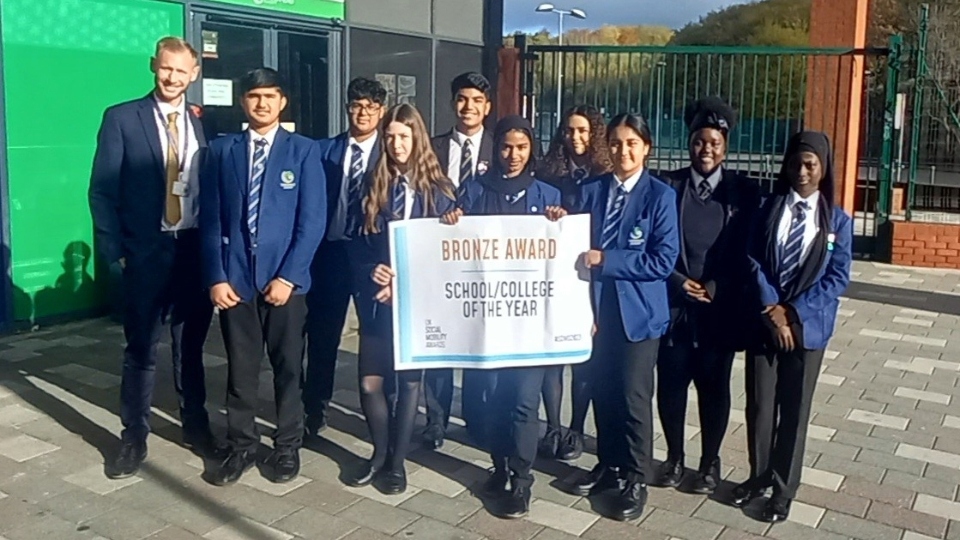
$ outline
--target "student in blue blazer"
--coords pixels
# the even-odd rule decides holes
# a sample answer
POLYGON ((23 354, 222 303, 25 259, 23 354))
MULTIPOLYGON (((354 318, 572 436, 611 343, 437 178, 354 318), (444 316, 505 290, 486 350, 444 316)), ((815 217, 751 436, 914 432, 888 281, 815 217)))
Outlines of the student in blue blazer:
MULTIPOLYGON (((513 519, 528 515, 533 481, 532 468, 538 451, 540 394, 547 367, 528 367, 496 370, 496 389, 487 406, 490 430, 486 435, 495 469, 484 487, 485 493, 499 500, 498 516, 513 519)), ((461 215, 545 215, 548 219, 556 220, 567 214, 561 206, 561 191, 537 179, 532 154, 535 140, 530 122, 516 115, 503 118, 496 126, 494 139, 497 158, 492 169, 476 180, 462 185, 459 208, 443 217, 444 223, 455 224, 461 215)))
POLYGON ((376 164, 380 153, 379 124, 383 116, 387 93, 379 82, 364 78, 356 78, 350 82, 347 92, 348 131, 321 142, 323 149, 321 162, 327 181, 328 216, 326 235, 314 258, 311 270, 313 286, 307 297, 308 308, 307 331, 308 336, 306 369, 303 394, 305 414, 305 435, 314 437, 327 426, 327 408, 333 394, 337 355, 351 295, 355 290, 353 269, 348 264, 347 246, 350 233, 348 226, 350 208, 358 204, 364 175, 376 164))
POLYGON ((388 225, 391 221, 424 218, 437 218, 453 209, 455 204, 455 188, 442 171, 430 144, 430 139, 420 114, 411 104, 400 104, 390 109, 382 122, 383 150, 375 166, 365 180, 361 201, 354 210, 353 235, 349 248, 351 266, 355 269, 358 286, 358 313, 360 322, 359 369, 360 402, 373 440, 374 453, 346 483, 357 488, 372 483, 386 495, 406 491, 407 482, 404 464, 415 424, 422 371, 394 371, 392 311, 390 307, 394 274, 390 266, 390 251, 388 225), (387 398, 396 393, 396 404, 392 415, 387 398))
POLYGON ((276 482, 286 482, 299 475, 303 422, 301 379, 306 311, 305 294, 311 287, 310 264, 324 233, 326 221, 325 177, 319 163, 319 147, 316 142, 280 128, 280 116, 288 101, 279 74, 270 68, 253 69, 240 80, 241 103, 250 126, 245 132, 220 138, 211 144, 201 174, 200 225, 203 271, 213 304, 220 309, 219 317, 228 359, 227 400, 227 438, 232 450, 213 475, 213 484, 224 485, 236 482, 255 462, 260 438, 256 423, 260 369, 264 348, 273 370, 277 420, 273 451, 267 461, 276 482))
POLYGON ((598 431, 598 465, 572 487, 574 493, 585 495, 619 487, 619 493, 610 517, 620 520, 633 519, 641 515, 647 498, 648 469, 652 458, 654 374, 660 339, 668 329, 670 318, 666 281, 672 273, 679 253, 679 241, 675 190, 649 174, 645 167, 652 143, 649 127, 641 116, 621 113, 608 125, 608 143, 613 161, 614 171, 582 186, 579 209, 592 215, 591 250, 583 255, 583 265, 591 270, 596 329, 591 363, 595 418, 598 431))
POLYGON ((789 140, 780 174, 771 197, 765 201, 758 214, 750 247, 750 260, 756 285, 758 322, 754 341, 747 352, 746 375, 748 446, 752 476, 734 489, 734 504, 740 508, 761 495, 771 486, 773 493, 761 514, 762 521, 777 522, 787 519, 792 501, 800 484, 805 442, 813 396, 826 346, 833 332, 841 295, 849 285, 852 256, 852 220, 841 208, 834 206, 834 174, 830 141, 824 133, 800 132, 789 140))

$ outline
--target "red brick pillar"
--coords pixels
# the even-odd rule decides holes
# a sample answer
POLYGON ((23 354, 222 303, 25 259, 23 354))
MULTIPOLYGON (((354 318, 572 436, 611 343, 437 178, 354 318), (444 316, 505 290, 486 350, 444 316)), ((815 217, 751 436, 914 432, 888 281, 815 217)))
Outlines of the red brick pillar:
POLYGON ((498 77, 496 110, 499 118, 509 115, 521 114, 520 99, 520 75, 521 71, 520 50, 516 48, 510 48, 504 47, 499 50, 499 72, 498 77))
MULTIPOLYGON (((806 129, 820 130, 828 134, 834 144, 838 185, 837 200, 848 212, 853 213, 859 162, 859 142, 862 120, 864 55, 818 56, 810 59, 808 66, 805 124, 806 129)), ((860 49, 866 47, 868 16, 870 0, 812 0, 810 42, 811 47, 846 47, 860 49)))

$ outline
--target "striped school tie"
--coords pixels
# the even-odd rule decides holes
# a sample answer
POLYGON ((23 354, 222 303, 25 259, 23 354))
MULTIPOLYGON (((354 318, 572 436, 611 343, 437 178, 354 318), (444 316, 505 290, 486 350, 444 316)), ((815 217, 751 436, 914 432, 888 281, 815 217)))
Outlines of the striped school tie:
POLYGON ((402 175, 393 186, 392 210, 395 217, 401 220, 405 219, 406 191, 407 179, 402 175))
POLYGON ((622 184, 617 189, 617 194, 612 205, 608 211, 604 221, 604 227, 601 239, 601 249, 605 251, 615 248, 618 239, 620 226, 622 221, 627 193, 622 184))
POLYGON ((699 184, 698 189, 698 193, 699 197, 703 200, 707 200, 711 197, 713 190, 708 180, 702 180, 699 184))
POLYGON ((255 150, 253 156, 253 165, 251 175, 248 203, 247 221, 249 233, 252 238, 256 238, 257 234, 260 203, 263 180, 265 169, 267 139, 259 139, 255 141, 255 150))
POLYGON ((806 225, 805 220, 809 205, 804 201, 800 201, 793 206, 793 216, 789 233, 782 251, 780 278, 780 284, 783 289, 791 284, 798 274, 801 266, 801 259, 803 248, 803 239, 806 225))
POLYGON ((459 180, 462 187, 467 182, 473 179, 474 175, 473 160, 471 145, 471 139, 466 139, 463 144, 461 149, 460 172, 459 180))
POLYGON ((363 174, 364 172, 362 163, 363 151, 359 145, 353 144, 351 147, 351 156, 348 183, 348 208, 352 208, 359 203, 361 191, 363 174))
POLYGON ((572 177, 575 184, 579 186, 588 176, 588 171, 582 168, 578 168, 574 170, 572 177))

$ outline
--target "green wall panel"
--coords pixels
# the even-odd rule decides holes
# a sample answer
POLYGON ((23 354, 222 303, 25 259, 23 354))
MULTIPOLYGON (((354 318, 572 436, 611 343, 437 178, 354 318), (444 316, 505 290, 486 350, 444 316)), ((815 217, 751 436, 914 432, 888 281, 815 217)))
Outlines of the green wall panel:
POLYGON ((345 0, 212 0, 212 1, 249 7, 265 9, 312 17, 335 18, 343 19, 345 15, 345 0))
POLYGON ((71 313, 98 307, 107 300, 102 280, 98 280, 91 255, 94 246, 91 220, 86 196, 98 128, 105 107, 148 94, 153 84, 148 62, 158 38, 168 35, 184 35, 183 5, 149 0, 1 0, 9 183, 12 272, 15 289, 15 320, 71 313))

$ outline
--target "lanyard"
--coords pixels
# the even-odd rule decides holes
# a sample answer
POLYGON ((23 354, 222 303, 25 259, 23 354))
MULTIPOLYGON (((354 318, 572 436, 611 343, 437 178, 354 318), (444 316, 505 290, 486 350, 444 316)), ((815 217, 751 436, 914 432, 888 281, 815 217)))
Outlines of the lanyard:
POLYGON ((183 116, 184 122, 184 133, 182 139, 182 147, 174 142, 174 136, 169 127, 168 122, 160 110, 159 104, 155 104, 154 108, 158 119, 167 135, 168 147, 177 147, 178 155, 179 159, 178 172, 182 174, 185 170, 186 158, 191 127, 191 122, 187 112, 182 113, 177 112, 183 116))

